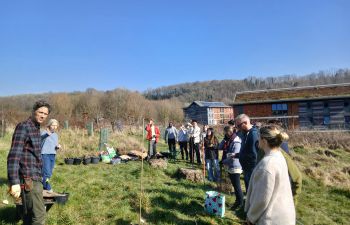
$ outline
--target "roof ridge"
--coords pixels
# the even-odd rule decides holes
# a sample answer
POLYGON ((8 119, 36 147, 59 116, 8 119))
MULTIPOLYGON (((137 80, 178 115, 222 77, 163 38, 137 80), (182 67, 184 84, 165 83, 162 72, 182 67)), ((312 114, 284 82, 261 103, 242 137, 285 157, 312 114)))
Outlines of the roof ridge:
POLYGON ((251 93, 267 92, 272 91, 282 91, 299 89, 309 89, 316 88, 329 87, 346 86, 350 86, 350 83, 341 83, 337 84, 333 84, 321 85, 308 86, 292 87, 284 88, 266 89, 258 90, 248 91, 236 92, 236 94, 251 93))

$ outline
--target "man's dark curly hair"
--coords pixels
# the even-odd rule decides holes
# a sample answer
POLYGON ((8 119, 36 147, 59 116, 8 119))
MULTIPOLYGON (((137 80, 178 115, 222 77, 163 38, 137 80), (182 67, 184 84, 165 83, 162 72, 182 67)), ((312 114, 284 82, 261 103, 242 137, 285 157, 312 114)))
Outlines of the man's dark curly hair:
POLYGON ((38 109, 42 107, 44 107, 48 108, 48 111, 50 114, 51 110, 51 106, 47 101, 43 100, 40 100, 36 102, 35 103, 33 106, 33 112, 34 112, 38 109))

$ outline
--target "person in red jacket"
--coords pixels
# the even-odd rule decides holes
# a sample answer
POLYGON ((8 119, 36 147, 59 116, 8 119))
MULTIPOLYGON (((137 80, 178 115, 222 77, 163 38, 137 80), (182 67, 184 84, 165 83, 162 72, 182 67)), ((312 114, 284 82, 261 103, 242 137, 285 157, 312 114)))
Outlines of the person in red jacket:
POLYGON ((156 146, 158 142, 160 135, 160 131, 158 127, 154 125, 154 123, 152 119, 150 119, 145 129, 147 133, 146 139, 149 141, 148 150, 148 159, 153 158, 154 158, 157 152, 156 151, 156 146))

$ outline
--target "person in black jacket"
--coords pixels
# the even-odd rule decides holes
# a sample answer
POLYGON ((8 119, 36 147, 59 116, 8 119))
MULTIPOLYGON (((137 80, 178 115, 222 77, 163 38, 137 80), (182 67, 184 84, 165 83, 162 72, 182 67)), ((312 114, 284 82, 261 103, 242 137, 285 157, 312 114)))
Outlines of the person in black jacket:
POLYGON ((252 173, 257 163, 258 143, 259 138, 258 135, 258 129, 253 126, 250 122, 250 117, 245 114, 239 114, 235 119, 236 127, 243 133, 241 149, 239 155, 234 157, 239 157, 239 161, 243 169, 244 181, 246 189, 248 191, 249 181, 252 173))

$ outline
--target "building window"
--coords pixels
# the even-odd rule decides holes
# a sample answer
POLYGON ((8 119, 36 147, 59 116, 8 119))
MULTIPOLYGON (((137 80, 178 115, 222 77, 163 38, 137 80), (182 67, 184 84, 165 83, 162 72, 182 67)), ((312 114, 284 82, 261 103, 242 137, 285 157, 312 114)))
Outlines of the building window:
POLYGON ((350 112, 350 104, 349 103, 350 101, 344 101, 344 111, 346 112, 350 112))
POLYGON ((244 105, 239 105, 235 106, 235 107, 234 111, 235 109, 234 113, 236 117, 237 116, 244 113, 243 106, 244 105))
POLYGON ((287 115, 288 113, 288 105, 285 103, 281 104, 272 104, 272 114, 275 115, 287 115))
POLYGON ((220 108, 220 112, 223 113, 224 113, 224 108, 220 108))
POLYGON ((330 116, 326 115, 325 117, 324 115, 323 124, 325 125, 329 125, 330 123, 330 116))
POLYGON ((345 116, 345 124, 350 125, 350 116, 345 116))

